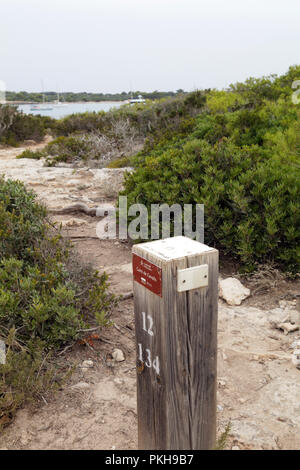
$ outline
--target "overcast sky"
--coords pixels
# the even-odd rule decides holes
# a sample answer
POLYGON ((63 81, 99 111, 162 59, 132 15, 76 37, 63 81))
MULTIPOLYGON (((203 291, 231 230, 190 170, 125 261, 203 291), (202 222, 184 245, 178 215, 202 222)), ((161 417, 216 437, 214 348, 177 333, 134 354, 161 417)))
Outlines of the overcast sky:
POLYGON ((272 73, 280 74, 286 72, 289 66, 300 62, 300 0, 87 0, 0 0, 0 80, 4 80, 8 90, 36 91, 41 89, 42 78, 45 90, 105 92, 118 92, 131 89, 148 91, 205 88, 223 88, 234 82, 243 80, 250 76, 260 76, 272 73))

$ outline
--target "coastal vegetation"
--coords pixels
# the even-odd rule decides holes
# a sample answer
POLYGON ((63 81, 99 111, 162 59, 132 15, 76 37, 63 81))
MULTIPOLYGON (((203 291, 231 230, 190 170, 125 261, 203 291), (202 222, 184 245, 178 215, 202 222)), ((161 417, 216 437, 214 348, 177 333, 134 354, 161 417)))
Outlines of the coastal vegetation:
POLYGON ((128 196, 129 205, 140 201, 148 207, 153 203, 205 204, 205 242, 216 247, 236 260, 245 271, 252 271, 261 263, 270 263, 294 274, 300 271, 300 149, 299 105, 292 100, 293 82, 300 77, 300 66, 292 66, 285 75, 250 79, 230 86, 228 90, 219 91, 213 90, 197 91, 143 104, 122 107, 105 113, 86 113, 68 116, 51 124, 52 133, 57 137, 39 154, 24 153, 21 157, 45 157, 48 165, 92 159, 97 160, 100 165, 112 167, 130 166, 135 170, 126 176, 124 194, 128 196))
POLYGON ((37 142, 42 141, 45 136, 48 128, 54 127, 55 121, 49 117, 45 116, 39 116, 27 115, 18 111, 14 106, 0 104, 0 144, 3 144, 13 146, 17 146, 26 140, 33 140, 37 142))
POLYGON ((7 347, 6 364, 0 366, 0 428, 11 420, 16 410, 26 401, 40 399, 50 390, 57 388, 68 370, 56 363, 56 352, 79 339, 92 322, 102 326, 107 324, 107 316, 114 300, 107 290, 107 278, 105 274, 100 275, 90 267, 79 263, 73 253, 72 247, 63 240, 58 229, 49 222, 46 209, 36 201, 35 194, 27 190, 21 182, 0 178, 0 215, 1 225, 0 248, 0 339, 5 342, 7 347))
POLYGON ((218 248, 238 261, 245 271, 253 271, 259 263, 272 263, 284 270, 296 274, 300 270, 300 107, 291 100, 293 81, 300 76, 300 66, 290 67, 287 74, 281 77, 273 76, 261 79, 251 79, 233 86, 227 91, 210 91, 206 96, 205 109, 198 115, 193 117, 188 133, 184 135, 176 131, 157 141, 147 142, 143 150, 134 157, 135 172, 127 174, 124 194, 128 195, 128 204, 143 203, 149 208, 152 203, 205 204, 205 242, 218 248))
MULTIPOLYGON (((300 270, 300 105, 292 101, 292 83, 300 77, 300 66, 294 66, 284 75, 252 79, 230 86, 228 90, 206 90, 166 97, 157 101, 114 109, 108 112, 73 114, 57 121, 47 117, 26 115, 7 105, 0 105, 0 143, 14 145, 29 139, 40 142, 48 132, 54 139, 38 152, 26 150, 18 158, 43 158, 47 166, 95 161, 98 165, 113 168, 129 166, 134 169, 126 174, 123 195, 128 196, 128 204, 143 203, 150 209, 151 204, 205 204, 205 243, 218 248, 222 256, 227 255, 245 272, 252 272, 262 264, 268 264, 296 276, 300 270)), ((35 194, 25 189, 22 183, 0 178, 0 339, 5 341, 7 348, 7 362, 0 366, 0 428, 11 420, 16 410, 25 402, 43 397, 49 391, 59 387, 68 370, 57 362, 57 352, 79 339, 92 322, 104 326, 114 299, 107 291, 107 277, 77 262, 70 245, 62 239, 59 229, 48 221, 46 208, 37 202, 35 194)))

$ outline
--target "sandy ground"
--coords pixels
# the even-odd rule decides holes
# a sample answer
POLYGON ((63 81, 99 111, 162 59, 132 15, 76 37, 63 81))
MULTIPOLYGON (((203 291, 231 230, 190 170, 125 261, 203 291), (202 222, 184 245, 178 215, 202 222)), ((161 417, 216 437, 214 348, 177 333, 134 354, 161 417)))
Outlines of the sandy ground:
MULTIPOLYGON (((299 282, 289 282, 279 279, 269 291, 249 297, 241 306, 231 307, 220 299, 219 306, 218 345, 218 432, 222 432, 227 424, 231 421, 231 429, 227 447, 237 446, 241 449, 300 449, 300 373, 291 362, 291 345, 300 335, 296 332, 287 335, 271 328, 269 320, 271 316, 285 309, 299 312, 299 305, 296 300, 299 293, 299 282)), ((102 331, 101 340, 95 340, 92 348, 82 345, 77 345, 60 359, 67 364, 76 364, 76 369, 69 382, 57 394, 41 404, 34 410, 27 408, 20 410, 12 424, 8 427, 0 438, 0 448, 9 449, 137 449, 136 385, 133 300, 121 301, 113 310, 111 315, 114 325, 102 331), (111 353, 116 348, 122 349, 125 357, 123 362, 116 362, 111 359, 111 353), (91 367, 83 368, 83 360, 92 360, 91 367)), ((14 160, 10 149, 6 155, 3 149, 0 153, 0 172, 14 178, 23 180, 28 187, 34 189, 50 209, 55 209, 80 201, 92 206, 106 202, 112 203, 122 183, 123 170, 104 170, 85 168, 45 168, 42 162, 31 160, 14 160)), ((105 270, 110 276, 110 289, 119 294, 132 290, 131 249, 129 244, 116 241, 106 241, 95 238, 96 219, 81 214, 53 216, 53 220, 63 224, 65 235, 73 239, 79 257, 90 262, 100 271, 105 270)))
POLYGON ((22 145, 18 147, 12 147, 1 145, 0 146, 0 159, 8 160, 10 159, 14 159, 24 151, 27 150, 39 150, 45 147, 45 145, 51 141, 52 140, 51 136, 46 136, 43 142, 42 142, 38 144, 33 141, 27 141, 22 145))

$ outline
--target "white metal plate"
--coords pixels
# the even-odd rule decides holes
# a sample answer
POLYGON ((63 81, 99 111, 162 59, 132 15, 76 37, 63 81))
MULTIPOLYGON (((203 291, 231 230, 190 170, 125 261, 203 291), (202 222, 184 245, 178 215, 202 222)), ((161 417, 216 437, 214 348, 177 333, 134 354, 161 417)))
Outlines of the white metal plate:
POLYGON ((193 267, 180 270, 177 271, 177 291, 182 292, 202 287, 208 286, 208 264, 193 267))

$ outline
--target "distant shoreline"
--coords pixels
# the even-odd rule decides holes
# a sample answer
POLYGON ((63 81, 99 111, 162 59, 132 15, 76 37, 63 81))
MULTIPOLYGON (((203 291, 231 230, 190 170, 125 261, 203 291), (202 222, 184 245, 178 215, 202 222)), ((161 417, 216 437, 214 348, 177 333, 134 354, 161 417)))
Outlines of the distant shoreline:
MULTIPOLYGON (((67 105, 70 104, 76 104, 97 103, 125 103, 123 104, 129 103, 129 100, 125 99, 127 100, 109 100, 89 101, 66 101, 60 102, 67 105)), ((42 102, 26 101, 6 101, 6 104, 17 105, 36 105, 43 104, 42 102)), ((51 104, 55 106, 55 103, 50 101, 45 101, 44 105, 45 104, 51 104)))

